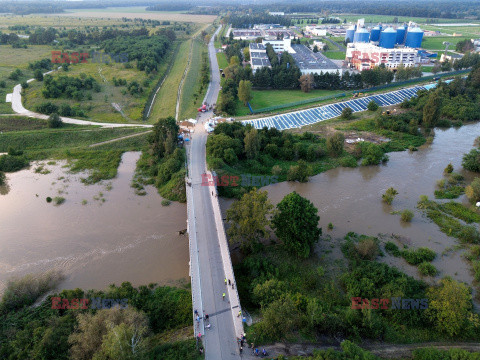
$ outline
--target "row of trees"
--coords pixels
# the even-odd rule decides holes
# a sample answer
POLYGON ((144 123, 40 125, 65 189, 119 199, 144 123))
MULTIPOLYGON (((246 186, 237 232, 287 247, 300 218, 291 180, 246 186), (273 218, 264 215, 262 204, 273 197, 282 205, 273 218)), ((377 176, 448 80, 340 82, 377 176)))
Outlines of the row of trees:
POLYGON ((96 92, 100 92, 101 88, 97 81, 92 76, 88 76, 83 73, 78 77, 74 77, 61 75, 55 78, 51 76, 46 76, 44 79, 44 85, 42 91, 42 95, 46 98, 61 98, 59 97, 74 98, 78 100, 83 99, 84 93, 85 91, 92 90, 96 92))

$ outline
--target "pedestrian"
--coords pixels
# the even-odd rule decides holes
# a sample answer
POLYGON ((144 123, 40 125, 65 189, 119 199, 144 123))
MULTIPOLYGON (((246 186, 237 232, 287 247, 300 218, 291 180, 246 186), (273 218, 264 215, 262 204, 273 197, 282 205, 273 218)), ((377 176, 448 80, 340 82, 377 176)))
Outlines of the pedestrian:
POLYGON ((227 278, 224 279, 225 285, 227 285, 227 278))
POLYGON ((231 285, 231 281, 232 280, 228 279, 228 284, 231 285))
POLYGON ((222 295, 224 301, 225 299, 226 294, 224 293, 222 295))
POLYGON ((242 338, 240 341, 240 344, 243 348, 244 342, 244 341, 242 338))
POLYGON ((232 289, 235 289, 234 284, 233 282, 232 285, 232 289))
POLYGON ((201 355, 202 353, 203 355, 204 350, 203 347, 200 347, 199 351, 201 355))
POLYGON ((207 314, 205 314, 205 320, 208 321, 209 321, 209 315, 207 314))
POLYGON ((200 322, 200 318, 197 314, 196 320, 199 324, 200 322))
POLYGON ((195 309, 194 313, 197 317, 198 315, 198 310, 195 309))
POLYGON ((240 346, 240 354, 242 354, 243 350, 243 346, 240 346))
POLYGON ((242 313, 240 309, 240 311, 238 313, 237 317, 240 317, 242 313))
POLYGON ((201 336, 202 336, 200 332, 199 332, 197 336, 199 340, 200 338, 201 340, 201 336))

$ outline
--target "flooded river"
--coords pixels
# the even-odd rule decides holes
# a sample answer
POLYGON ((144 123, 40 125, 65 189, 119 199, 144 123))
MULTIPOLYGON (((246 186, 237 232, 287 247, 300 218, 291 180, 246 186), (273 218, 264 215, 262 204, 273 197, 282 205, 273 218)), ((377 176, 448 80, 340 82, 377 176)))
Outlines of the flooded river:
POLYGON ((153 282, 161 284, 173 283, 188 277, 188 237, 178 235, 178 231, 186 228, 186 204, 172 203, 168 206, 161 206, 161 198, 153 187, 147 188, 147 196, 136 196, 130 184, 140 153, 129 152, 124 154, 115 179, 95 185, 85 185, 79 180, 86 174, 69 174, 63 162, 43 166, 51 173, 45 174, 35 173, 36 164, 29 169, 7 175, 9 189, 1 188, 0 203, 0 291, 9 277, 53 269, 62 270, 67 277, 59 288, 103 289, 110 284, 129 281, 136 285, 147 284, 153 282), (66 199, 62 205, 47 203, 46 198, 60 196, 66 199))
MULTIPOLYGON (((276 204, 287 194, 294 191, 311 200, 319 210, 320 222, 324 236, 329 234, 336 239, 341 239, 350 231, 373 236, 384 234, 397 234, 403 238, 403 242, 412 247, 426 246, 434 250, 438 257, 432 262, 440 271, 438 277, 449 275, 459 280, 471 283, 472 279, 468 264, 462 260, 460 251, 448 253, 442 256, 444 250, 457 244, 456 240, 440 232, 438 226, 422 216, 422 212, 415 208, 420 195, 426 194, 433 200, 436 180, 443 178, 443 170, 450 161, 456 170, 471 178, 471 174, 465 174, 460 167, 463 154, 472 150, 475 137, 480 136, 480 122, 457 129, 437 130, 433 143, 424 146, 416 152, 403 152, 389 153, 390 161, 384 165, 353 168, 337 168, 315 176, 311 177, 308 183, 285 182, 265 187, 272 202, 276 204), (386 189, 393 186, 399 193, 390 207, 380 200, 386 189), (400 222, 400 215, 392 215, 391 212, 410 208, 416 214, 411 223, 400 222), (327 231, 327 226, 330 221, 335 226, 332 231, 327 231)), ((417 268, 409 265, 404 260, 387 256, 381 260, 396 266, 411 275, 418 277, 417 268)), ((231 202, 223 201, 223 209, 227 208, 231 202)), ((327 247, 319 243, 319 252, 327 247)), ((329 257, 339 253, 338 248, 329 257)))

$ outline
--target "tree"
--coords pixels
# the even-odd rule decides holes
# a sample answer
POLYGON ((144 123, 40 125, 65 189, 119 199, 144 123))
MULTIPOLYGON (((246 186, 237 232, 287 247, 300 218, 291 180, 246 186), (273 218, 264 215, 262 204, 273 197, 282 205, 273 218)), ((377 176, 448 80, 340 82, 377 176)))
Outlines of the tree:
POLYGON ((34 72, 34 78, 38 81, 43 81, 43 74, 41 70, 40 69, 36 69, 34 72))
POLYGON ((260 149, 260 138, 259 138, 257 129, 256 129, 252 127, 251 129, 245 132, 245 136, 244 140, 245 146, 245 152, 248 159, 255 159, 257 156, 260 149))
POLYGON ((464 169, 475 172, 480 172, 480 150, 476 149, 472 149, 471 151, 463 156, 462 165, 464 169))
POLYGON ((466 187, 465 192, 468 198, 474 202, 476 202, 480 201, 480 178, 476 177, 472 182, 471 184, 466 187))
POLYGON ((309 173, 307 163, 303 160, 299 160, 297 165, 291 166, 287 174, 287 181, 292 181, 307 182, 308 180, 309 173))
POLYGON ((243 50, 243 56, 245 60, 246 61, 250 61, 250 54, 248 46, 247 48, 246 46, 243 50))
POLYGON ((344 147, 344 143, 345 139, 343 134, 339 132, 338 132, 333 135, 327 139, 327 144, 326 142, 327 150, 331 155, 335 156, 339 156, 343 153, 344 147))
POLYGON ((372 100, 368 103, 367 108, 370 111, 377 111, 379 107, 377 103, 373 100, 372 100))
POLYGON ((386 190, 386 191, 382 196, 382 200, 389 205, 392 203, 395 197, 398 193, 398 191, 392 187, 386 190))
POLYGON ((87 313, 77 315, 78 326, 77 331, 71 334, 68 341, 71 345, 71 359, 76 360, 89 360, 93 358, 108 359, 116 359, 119 357, 107 357, 114 354, 121 356, 119 359, 138 359, 138 357, 134 356, 134 352, 142 342, 144 337, 148 331, 148 319, 145 314, 130 307, 123 309, 118 308, 99 310, 95 315, 87 313), (131 357, 123 357, 129 353, 131 357))
POLYGON ((58 128, 62 127, 63 123, 60 117, 57 113, 54 113, 50 115, 48 119, 48 127, 51 128, 58 128))
POLYGON ((342 118, 347 120, 352 118, 352 116, 353 112, 351 108, 347 107, 342 110, 341 117, 342 118))
POLYGON ((238 65, 240 64, 240 60, 238 56, 232 56, 230 59, 229 63, 230 67, 232 65, 238 65))
POLYGON ((153 127, 153 131, 150 135, 148 140, 150 145, 150 154, 160 159, 167 155, 171 154, 175 150, 177 143, 177 136, 179 128, 174 117, 167 117, 159 120, 153 127))
POLYGON ((268 228, 270 224, 269 216, 273 208, 273 206, 268 199, 268 195, 267 191, 261 191, 254 189, 243 195, 241 199, 234 202, 231 207, 227 210, 227 221, 230 225, 227 233, 231 242, 240 243, 241 249, 246 250, 253 251, 259 243, 262 238, 269 238, 268 228))
POLYGON ((280 339, 295 330, 299 329, 301 326, 301 314, 291 296, 285 296, 269 304, 262 313, 262 320, 258 325, 258 331, 263 337, 268 338, 280 339))
POLYGON ((252 83, 248 80, 241 80, 239 84, 238 91, 238 97, 244 104, 245 106, 252 98, 251 90, 252 86, 252 83))
POLYGON ((319 51, 318 47, 316 44, 313 49, 313 50, 314 53, 318 53, 319 51))
POLYGON ((317 208, 307 199, 302 197, 294 191, 284 197, 277 206, 275 214, 272 220, 273 228, 278 239, 283 242, 285 249, 289 252, 303 258, 308 258, 311 253, 313 244, 317 242, 322 232, 321 228, 317 227, 320 219, 317 208))
POLYGON ((314 78, 312 74, 304 74, 306 75, 302 75, 299 80, 301 89, 303 92, 307 93, 311 91, 313 87, 314 83, 314 78))
POLYGON ((463 329, 467 326, 468 322, 467 318, 471 311, 472 307, 471 299, 472 299, 469 289, 465 284, 456 281, 448 277, 440 280, 440 286, 427 289, 426 295, 429 300, 428 305, 427 315, 433 322, 439 331, 443 332, 451 336, 459 335, 463 329))
POLYGON ((435 127, 440 117, 441 98, 437 90, 429 94, 427 100, 423 109, 423 124, 426 128, 430 128, 435 127))

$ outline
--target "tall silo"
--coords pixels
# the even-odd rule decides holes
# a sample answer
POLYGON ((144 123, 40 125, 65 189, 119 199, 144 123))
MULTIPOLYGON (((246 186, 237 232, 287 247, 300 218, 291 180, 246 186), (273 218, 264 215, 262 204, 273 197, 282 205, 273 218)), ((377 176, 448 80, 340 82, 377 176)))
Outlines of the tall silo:
POLYGON ((417 27, 412 28, 408 30, 406 37, 405 44, 406 47, 416 48, 420 48, 422 43, 423 35, 423 30, 417 27))
POLYGON ((384 48, 388 48, 389 49, 394 48, 397 34, 395 30, 393 28, 389 27, 390 28, 387 28, 381 32, 379 46, 384 48))
POLYGON ((352 25, 352 26, 347 29, 346 32, 345 41, 352 42, 353 42, 355 33, 355 26, 352 25))
POLYGON ((373 41, 379 41, 381 30, 380 26, 375 26, 371 31, 370 36, 370 40, 373 41))
POLYGON ((370 34, 365 28, 359 28, 355 33, 354 38, 354 42, 362 42, 367 43, 369 42, 370 34))
POLYGON ((406 30, 405 26, 401 26, 396 29, 396 44, 403 44, 405 40, 406 30))

